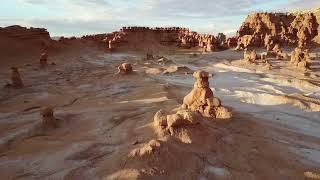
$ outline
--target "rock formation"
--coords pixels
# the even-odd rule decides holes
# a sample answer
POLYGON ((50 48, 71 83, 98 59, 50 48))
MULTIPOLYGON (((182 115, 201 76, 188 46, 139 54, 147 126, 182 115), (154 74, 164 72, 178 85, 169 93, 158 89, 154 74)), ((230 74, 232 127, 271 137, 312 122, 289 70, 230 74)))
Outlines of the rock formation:
POLYGON ((163 73, 163 74, 174 73, 189 74, 193 73, 192 72, 192 70, 186 66, 182 65, 170 65, 163 73))
POLYGON ((233 37, 230 37, 229 39, 228 37, 226 41, 228 48, 235 47, 237 46, 237 38, 233 37))
POLYGON ((264 57, 263 55, 259 55, 257 54, 255 49, 254 49, 251 51, 247 49, 245 49, 243 55, 244 53, 243 57, 244 61, 250 63, 256 62, 257 60, 265 58, 264 57))
POLYGON ((154 58, 152 54, 148 53, 146 55, 146 60, 153 60, 154 58))
POLYGON ((230 119, 232 116, 231 112, 226 108, 221 105, 221 101, 216 97, 213 96, 213 93, 209 86, 208 77, 209 79, 209 73, 202 71, 197 71, 192 75, 197 79, 192 90, 188 95, 184 97, 182 107, 175 113, 169 113, 163 110, 159 110, 154 116, 154 123, 155 127, 161 127, 161 129, 165 129, 169 130, 170 134, 173 134, 174 129, 173 128, 181 126, 192 125, 198 124, 201 120, 205 118, 205 117, 215 119, 230 119))
POLYGON ((279 44, 274 44, 276 45, 272 44, 273 45, 269 44, 267 46, 267 56, 270 57, 275 57, 280 60, 287 60, 288 58, 288 57, 287 53, 283 52, 280 48, 279 44))
POLYGON ((309 58, 308 50, 302 51, 302 49, 298 47, 294 49, 291 53, 291 57, 290 64, 294 66, 295 66, 304 70, 309 69, 309 61, 311 61, 307 58, 309 58))
POLYGON ((183 48, 189 48, 198 47, 206 51, 212 51, 217 50, 225 43, 226 39, 225 35, 221 33, 217 38, 212 35, 199 34, 190 30, 186 28, 174 27, 163 28, 157 27, 153 28, 145 27, 138 27, 124 27, 118 31, 111 33, 106 34, 103 40, 106 44, 109 49, 117 49, 127 47, 131 47, 135 48, 140 47, 150 48, 150 46, 173 46, 183 48))
POLYGON ((226 108, 221 105, 221 101, 216 97, 213 96, 213 93, 209 86, 209 81, 208 83, 209 74, 206 72, 202 71, 198 71, 193 73, 193 75, 196 79, 196 81, 192 90, 188 95, 184 97, 183 102, 182 108, 200 112, 203 115, 207 117, 223 119, 226 118, 231 118, 232 114, 226 108))
POLYGON ((49 106, 42 108, 40 113, 42 117, 42 126, 45 128, 57 128, 58 126, 57 119, 54 117, 53 108, 49 106))
POLYGON ((20 76, 20 74, 18 70, 19 69, 15 67, 11 67, 11 84, 8 84, 9 87, 18 88, 22 88, 24 85, 20 76))
POLYGON ((0 35, 6 36, 10 38, 20 39, 21 40, 39 40, 44 42, 52 40, 51 39, 49 33, 46 29, 42 28, 35 28, 31 27, 31 28, 22 27, 18 25, 12 25, 14 26, 10 26, 2 28, 0 26, 0 35))
POLYGON ((162 110, 160 110, 155 114, 154 119, 154 125, 158 127, 159 126, 161 126, 163 128, 171 128, 180 126, 185 125, 191 125, 199 123, 202 117, 200 113, 196 111, 186 110, 180 110, 178 111, 174 114, 169 114, 166 112, 162 110))
POLYGON ((317 22, 317 19, 314 13, 255 13, 248 16, 241 26, 237 33, 238 43, 238 47, 240 44, 246 47, 253 46, 257 47, 268 46, 272 46, 273 43, 283 45, 297 45, 303 47, 312 44, 312 39, 316 37, 319 33, 317 29, 320 21, 317 22))
POLYGON ((218 33, 217 36, 217 40, 220 45, 224 45, 222 44, 226 43, 226 35, 225 35, 222 33, 218 33))
POLYGON ((47 53, 42 53, 40 57, 40 68, 43 68, 47 66, 48 65, 47 60, 48 56, 47 53))
POLYGON ((118 67, 118 74, 127 74, 132 72, 133 71, 132 67, 130 63, 124 63, 119 66, 118 67))

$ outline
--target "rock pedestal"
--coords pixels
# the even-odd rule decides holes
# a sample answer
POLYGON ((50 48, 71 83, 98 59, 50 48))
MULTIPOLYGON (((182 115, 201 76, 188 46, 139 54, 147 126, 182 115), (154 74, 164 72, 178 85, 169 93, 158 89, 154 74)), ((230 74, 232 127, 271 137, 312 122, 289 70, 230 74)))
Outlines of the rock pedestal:
POLYGON ((207 72, 201 71, 196 71, 193 75, 196 79, 196 81, 192 90, 188 95, 184 97, 182 106, 184 109, 188 109, 192 111, 196 111, 200 112, 203 116, 215 118, 231 118, 232 116, 231 112, 230 112, 225 108, 221 106, 221 102, 218 98, 213 96, 213 93, 209 86, 209 82, 208 81, 209 75, 207 72))

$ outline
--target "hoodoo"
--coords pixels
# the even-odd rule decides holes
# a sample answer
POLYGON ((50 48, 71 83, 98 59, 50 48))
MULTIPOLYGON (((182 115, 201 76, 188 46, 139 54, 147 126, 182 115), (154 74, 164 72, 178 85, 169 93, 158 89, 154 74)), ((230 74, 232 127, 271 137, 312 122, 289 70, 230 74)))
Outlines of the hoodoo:
POLYGON ((24 85, 20 76, 20 74, 18 70, 19 69, 15 67, 11 67, 11 82, 10 86, 14 88, 22 88, 24 85))

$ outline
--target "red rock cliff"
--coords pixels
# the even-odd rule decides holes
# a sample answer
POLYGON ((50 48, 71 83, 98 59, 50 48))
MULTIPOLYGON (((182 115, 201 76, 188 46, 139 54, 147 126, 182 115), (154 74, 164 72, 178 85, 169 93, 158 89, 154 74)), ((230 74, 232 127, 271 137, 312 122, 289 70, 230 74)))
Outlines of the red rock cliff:
POLYGON ((143 47, 152 49, 153 47, 160 46, 173 46, 183 48, 188 48, 197 47, 201 48, 206 51, 211 51, 218 50, 224 42, 212 35, 199 34, 190 30, 186 28, 175 27, 163 28, 158 27, 154 28, 144 27, 124 27, 120 30, 112 33, 106 34, 104 41, 105 41, 110 49, 124 48, 125 47, 139 48, 143 47))
POLYGON ((304 13, 255 13, 248 16, 241 26, 237 33, 238 45, 243 45, 244 47, 251 46, 264 46, 272 41, 277 44, 283 45, 306 46, 310 45, 314 43, 318 44, 319 42, 313 40, 319 35, 319 20, 314 12, 306 12, 304 13))

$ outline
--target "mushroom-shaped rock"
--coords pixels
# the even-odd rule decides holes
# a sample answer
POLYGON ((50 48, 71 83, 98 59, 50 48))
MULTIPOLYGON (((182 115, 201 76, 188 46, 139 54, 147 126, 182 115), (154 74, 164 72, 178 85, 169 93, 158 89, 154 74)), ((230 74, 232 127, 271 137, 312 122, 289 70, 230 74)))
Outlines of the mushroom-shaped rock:
POLYGON ((192 90, 188 95, 184 97, 183 102, 182 108, 200 112, 203 115, 209 117, 216 118, 216 111, 215 107, 220 107, 221 105, 221 101, 217 98, 213 96, 213 93, 209 86, 209 80, 208 82, 209 74, 209 73, 202 71, 196 71, 193 75, 196 79, 196 81, 192 90))

